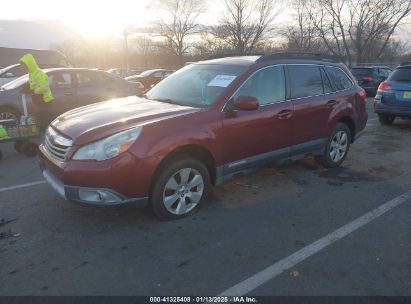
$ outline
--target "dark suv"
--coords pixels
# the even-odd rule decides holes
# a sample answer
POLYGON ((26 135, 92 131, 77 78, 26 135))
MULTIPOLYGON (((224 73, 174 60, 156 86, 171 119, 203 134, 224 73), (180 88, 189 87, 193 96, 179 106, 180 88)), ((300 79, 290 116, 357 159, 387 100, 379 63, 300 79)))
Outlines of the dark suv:
POLYGON ((351 69, 352 74, 356 79, 358 83, 367 93, 371 97, 375 96, 380 83, 387 79, 392 71, 389 67, 383 66, 369 66, 365 67, 355 67, 351 69))
POLYGON ((70 111, 58 118, 49 126, 44 142, 40 147, 41 166, 43 175, 53 188, 64 198, 82 203, 109 205, 133 202, 148 203, 160 219, 180 218, 194 211, 205 199, 210 186, 249 172, 265 164, 299 159, 313 155, 320 164, 326 167, 337 167, 345 160, 351 144, 365 127, 367 119, 365 104, 366 93, 357 84, 344 64, 334 62, 320 56, 293 56, 285 54, 224 58, 196 63, 178 70, 149 91, 143 99, 135 96, 87 106, 70 111))

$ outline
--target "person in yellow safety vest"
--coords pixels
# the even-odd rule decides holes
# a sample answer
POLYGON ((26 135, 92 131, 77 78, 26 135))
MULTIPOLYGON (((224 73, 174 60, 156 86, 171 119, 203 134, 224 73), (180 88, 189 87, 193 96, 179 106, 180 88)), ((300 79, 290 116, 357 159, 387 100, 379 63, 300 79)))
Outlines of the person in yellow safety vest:
POLYGON ((47 74, 40 69, 35 59, 32 54, 26 54, 19 60, 26 69, 29 75, 29 86, 30 92, 27 92, 31 95, 32 103, 34 107, 34 117, 41 131, 44 131, 47 127, 49 123, 53 120, 52 107, 52 102, 54 98, 51 91, 49 81, 47 74))
POLYGON ((6 129, 3 125, 0 125, 0 141, 6 139, 10 138, 6 129))

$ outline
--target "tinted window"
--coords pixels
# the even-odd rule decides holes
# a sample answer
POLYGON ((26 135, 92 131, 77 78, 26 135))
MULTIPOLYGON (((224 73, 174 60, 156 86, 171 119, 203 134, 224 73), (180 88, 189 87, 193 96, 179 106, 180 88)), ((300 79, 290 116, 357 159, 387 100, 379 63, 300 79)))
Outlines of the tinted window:
POLYGON ((321 70, 321 76, 323 81, 324 93, 329 93, 333 92, 333 90, 332 86, 328 77, 322 67, 321 70))
POLYGON ((157 71, 159 72, 155 72, 152 76, 157 78, 161 78, 163 76, 163 72, 161 71, 157 71))
POLYGON ((351 80, 341 69, 332 67, 325 67, 326 72, 333 86, 336 91, 340 91, 346 89, 347 89, 353 86, 353 84, 351 80))
POLYGON ((285 83, 284 70, 282 66, 275 66, 263 69, 257 72, 243 84, 239 91, 235 94, 234 98, 244 95, 245 96, 252 96, 258 99, 260 105, 263 105, 276 102, 285 100, 285 83))
POLYGON ((411 67, 409 68, 398 68, 392 72, 392 73, 388 79, 392 81, 405 82, 411 82, 411 67))
POLYGON ((312 65, 289 65, 288 68, 289 76, 290 80, 291 98, 298 98, 318 95, 323 94, 323 87, 322 80, 319 67, 312 65))
POLYGON ((379 76, 384 77, 388 77, 390 73, 390 72, 389 70, 384 68, 380 68, 379 71, 379 76))
POLYGON ((51 87, 68 88, 70 88, 72 83, 71 78, 71 76, 69 72, 65 72, 67 73, 53 73, 48 76, 49 80, 49 83, 51 87))

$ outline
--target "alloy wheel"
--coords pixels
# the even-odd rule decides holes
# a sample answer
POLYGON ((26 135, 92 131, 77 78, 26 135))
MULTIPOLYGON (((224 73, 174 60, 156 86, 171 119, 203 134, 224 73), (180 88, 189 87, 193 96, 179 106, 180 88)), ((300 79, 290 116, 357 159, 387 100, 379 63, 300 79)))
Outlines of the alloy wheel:
POLYGON ((346 132, 344 131, 338 131, 334 136, 331 142, 330 147, 330 151, 329 153, 332 160, 332 161, 336 163, 343 159, 347 151, 348 145, 348 136, 346 132))
POLYGON ((163 196, 163 201, 164 205, 169 212, 176 215, 183 215, 193 210, 200 201, 203 195, 204 187, 204 180, 200 173, 196 169, 190 168, 183 168, 171 176, 164 187, 163 196))

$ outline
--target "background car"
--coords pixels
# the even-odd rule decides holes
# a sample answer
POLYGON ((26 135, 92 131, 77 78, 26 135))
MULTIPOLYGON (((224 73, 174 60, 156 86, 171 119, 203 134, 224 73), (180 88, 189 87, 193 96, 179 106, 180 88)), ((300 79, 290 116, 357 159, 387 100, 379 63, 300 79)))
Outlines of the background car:
POLYGON ((389 125, 393 123, 396 117, 411 118, 411 62, 410 65, 406 65, 398 67, 391 74, 386 81, 381 83, 378 89, 377 95, 375 96, 374 103, 374 109, 377 114, 382 125, 389 125))
POLYGON ((123 78, 133 75, 139 74, 143 72, 143 70, 137 70, 133 69, 131 70, 127 70, 123 68, 111 68, 113 69, 108 69, 106 72, 120 77, 123 78))
POLYGON ((383 81, 389 76, 392 71, 389 67, 383 66, 368 66, 366 67, 355 67, 351 69, 352 74, 356 79, 358 83, 366 92, 370 96, 375 96, 379 85, 383 81))
MULTIPOLYGON (((133 95, 140 95, 141 91, 138 84, 127 81, 121 78, 102 71, 88 69, 68 68, 54 68, 44 70, 48 75, 52 92, 54 97, 53 106, 53 115, 57 116, 71 109, 97 102, 105 100, 133 95)), ((28 75, 25 75, 5 85, 0 88, 0 119, 13 119, 18 120, 20 116, 23 113, 21 92, 28 89, 28 75)))
MULTIPOLYGON (((0 70, 0 86, 1 86, 9 82, 14 80, 23 75, 27 74, 27 72, 25 68, 19 63, 17 63, 4 68, 0 70)), ((62 66, 54 65, 40 65, 41 68, 47 68, 60 67, 62 66)))
POLYGON ((134 82, 139 82, 143 84, 146 90, 150 89, 153 86, 159 82, 173 73, 174 71, 170 70, 160 69, 156 69, 152 70, 149 70, 137 75, 126 77, 126 80, 134 82))

